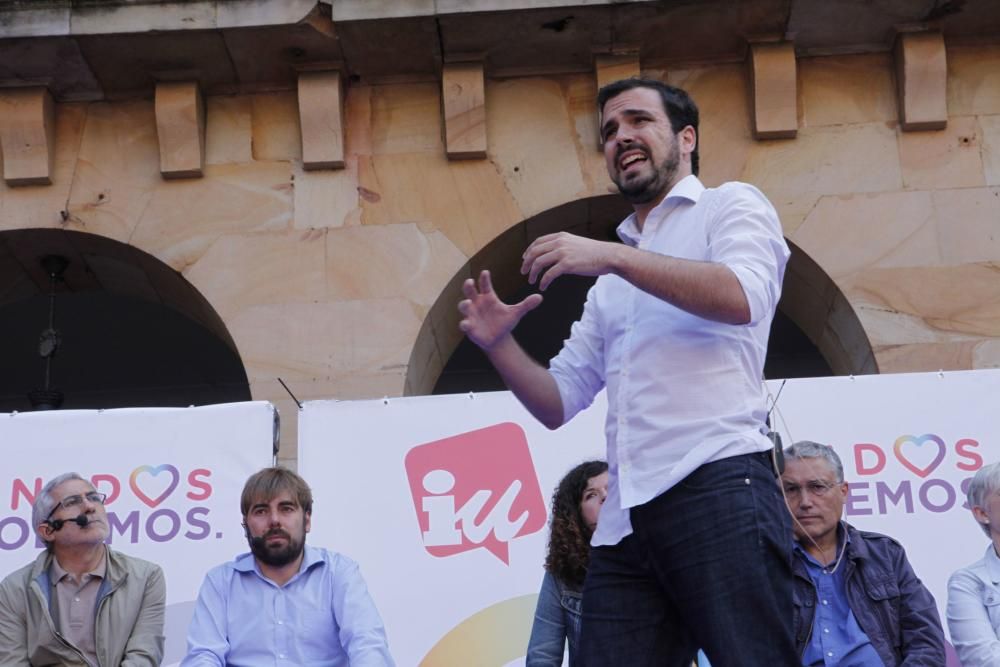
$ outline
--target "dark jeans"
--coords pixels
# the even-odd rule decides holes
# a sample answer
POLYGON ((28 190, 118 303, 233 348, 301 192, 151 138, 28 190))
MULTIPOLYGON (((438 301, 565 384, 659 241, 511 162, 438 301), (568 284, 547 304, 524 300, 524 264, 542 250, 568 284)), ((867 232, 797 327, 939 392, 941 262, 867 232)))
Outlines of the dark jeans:
POLYGON ((584 589, 580 652, 581 665, 598 667, 661 665, 689 667, 700 646, 714 667, 789 667, 802 664, 795 650, 792 627, 791 522, 767 453, 735 456, 701 466, 679 484, 646 504, 631 509, 633 533, 616 545, 593 548, 584 589))

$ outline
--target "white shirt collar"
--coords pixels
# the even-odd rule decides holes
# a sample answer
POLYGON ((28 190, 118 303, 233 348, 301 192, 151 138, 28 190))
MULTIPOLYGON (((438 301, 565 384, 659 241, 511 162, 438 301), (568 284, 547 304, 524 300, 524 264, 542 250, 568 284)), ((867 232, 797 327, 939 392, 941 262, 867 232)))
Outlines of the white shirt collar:
MULTIPOLYGON (((652 217, 665 212, 664 208, 671 208, 676 205, 678 199, 688 200, 692 203, 697 203, 706 188, 695 175, 688 175, 675 184, 659 204, 650 211, 647 220, 652 217)), ((638 246, 641 233, 638 228, 636 214, 632 213, 617 228, 617 234, 627 245, 638 246)))

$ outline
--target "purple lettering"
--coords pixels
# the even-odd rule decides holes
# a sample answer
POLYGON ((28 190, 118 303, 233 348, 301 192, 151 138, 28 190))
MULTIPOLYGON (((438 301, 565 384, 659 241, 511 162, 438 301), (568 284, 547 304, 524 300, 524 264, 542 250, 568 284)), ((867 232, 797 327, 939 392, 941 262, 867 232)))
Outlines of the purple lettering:
POLYGON ((156 542, 166 542, 173 538, 179 533, 181 522, 177 513, 169 509, 159 509, 150 514, 145 523, 146 533, 149 538, 156 542), (168 518, 170 525, 170 529, 165 533, 161 534, 156 531, 156 521, 162 517, 168 518))
POLYGON ((108 512, 109 538, 107 543, 112 543, 116 530, 119 535, 125 536, 127 530, 131 531, 129 538, 129 543, 134 544, 138 542, 139 536, 139 511, 135 510, 127 514, 123 522, 119 520, 118 515, 114 512, 108 512))
POLYGON ((933 512, 939 513, 947 511, 952 508, 956 500, 956 495, 955 491, 951 485, 945 481, 940 479, 931 479, 922 484, 919 491, 920 503, 929 510, 933 512), (929 497, 930 493, 930 489, 935 487, 940 488, 944 490, 946 497, 944 504, 937 505, 931 502, 929 497))
MULTIPOLYGON (((0 550, 16 550, 26 543, 31 533, 27 521, 18 517, 8 517, 0 521, 0 550), (9 526, 13 526, 19 531, 19 535, 12 540, 5 536, 5 529, 9 526)), ((13 531, 6 531, 9 533, 13 531)))
POLYGON ((193 528, 200 528, 202 532, 196 532, 189 530, 185 533, 185 537, 192 540, 199 540, 204 539, 210 534, 211 530, 210 525, 205 521, 198 518, 206 516, 209 512, 209 509, 205 507, 194 507, 189 510, 186 516, 188 524, 193 528))
POLYGON ((845 513, 849 516, 860 516, 871 515, 873 512, 870 507, 857 507, 857 503, 866 503, 870 502, 867 491, 869 487, 869 482, 855 482, 848 485, 848 495, 846 501, 846 508, 845 513), (865 491, 862 495, 861 491, 865 491))
POLYGON ((878 481, 876 484, 876 492, 879 515, 886 514, 887 500, 898 507, 900 500, 904 500, 904 508, 906 513, 912 514, 914 510, 912 493, 910 481, 907 480, 900 483, 894 494, 886 482, 878 481))

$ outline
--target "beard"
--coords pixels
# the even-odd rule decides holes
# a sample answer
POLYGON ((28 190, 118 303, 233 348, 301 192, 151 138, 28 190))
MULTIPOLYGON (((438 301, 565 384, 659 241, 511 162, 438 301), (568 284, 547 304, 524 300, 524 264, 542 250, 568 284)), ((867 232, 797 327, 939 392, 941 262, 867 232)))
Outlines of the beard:
POLYGON ((678 143, 675 138, 665 159, 653 168, 652 173, 641 178, 631 180, 627 180, 619 173, 615 179, 615 183, 621 193, 630 204, 644 204, 665 196, 674 183, 679 170, 680 160, 680 153, 678 143))
POLYGON ((273 567, 281 567, 293 562, 304 552, 304 537, 300 540, 295 540, 287 533, 280 529, 273 529, 259 537, 251 537, 248 531, 248 542, 252 553, 260 562, 273 567), (268 537, 279 535, 286 539, 284 546, 269 546, 267 542, 268 537))

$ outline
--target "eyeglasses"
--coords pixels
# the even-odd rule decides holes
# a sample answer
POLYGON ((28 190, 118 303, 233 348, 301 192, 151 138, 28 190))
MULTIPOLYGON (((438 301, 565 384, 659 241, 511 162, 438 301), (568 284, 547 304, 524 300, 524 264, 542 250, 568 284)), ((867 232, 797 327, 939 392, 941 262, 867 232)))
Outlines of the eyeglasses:
POLYGON ((53 514, 61 508, 70 509, 81 506, 85 499, 92 503, 103 505, 107 497, 107 494, 92 491, 85 494, 76 494, 65 497, 56 505, 48 515, 47 520, 51 518, 53 514))
POLYGON ((784 490, 786 497, 793 499, 797 499, 801 497, 804 488, 811 495, 815 497, 823 497, 833 488, 838 485, 816 480, 808 482, 804 487, 796 484, 784 484, 784 490))

